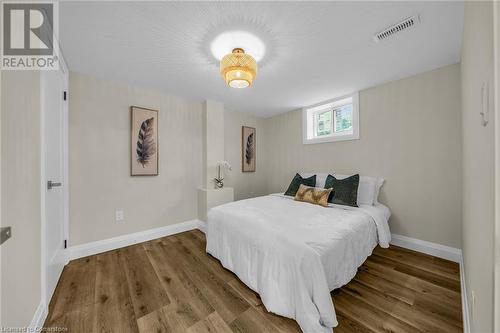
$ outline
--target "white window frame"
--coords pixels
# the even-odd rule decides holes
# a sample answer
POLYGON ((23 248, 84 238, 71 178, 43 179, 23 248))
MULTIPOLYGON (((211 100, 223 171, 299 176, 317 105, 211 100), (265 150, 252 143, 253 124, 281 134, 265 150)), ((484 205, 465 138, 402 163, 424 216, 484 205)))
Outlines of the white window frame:
POLYGON ((302 109, 302 113, 303 117, 302 121, 303 125, 303 144, 311 144, 331 142, 353 140, 359 139, 359 92, 354 92, 356 93, 349 94, 309 106, 302 109), (334 132, 334 126, 335 118, 332 112, 332 134, 327 136, 315 137, 315 125, 314 116, 317 114, 333 108, 339 105, 345 104, 345 99, 352 99, 352 132, 334 132))

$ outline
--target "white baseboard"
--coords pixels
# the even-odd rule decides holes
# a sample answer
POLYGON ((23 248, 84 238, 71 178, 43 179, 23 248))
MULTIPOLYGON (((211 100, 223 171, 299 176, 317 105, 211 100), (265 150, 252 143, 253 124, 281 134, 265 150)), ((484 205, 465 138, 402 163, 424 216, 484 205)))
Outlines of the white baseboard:
POLYGON ((40 332, 41 328, 42 328, 46 318, 48 314, 48 310, 43 301, 41 301, 36 310, 32 320, 29 326, 26 328, 26 332, 40 332))
POLYGON ((116 237, 83 244, 69 247, 69 252, 70 260, 71 260, 112 250, 131 245, 183 232, 195 229, 198 229, 200 221, 196 219, 162 227, 116 237))
POLYGON ((395 234, 392 234, 391 244, 416 251, 459 263, 460 267, 461 295, 462 307, 463 323, 464 333, 470 333, 470 324, 468 307, 467 292, 465 276, 465 271, 463 259, 462 250, 455 248, 435 243, 430 242, 395 234))
POLYGON ((201 220, 199 220, 198 224, 197 229, 204 233, 206 233, 206 222, 205 222, 201 220))
POLYGON ((462 255, 460 249, 455 248, 439 244, 417 239, 395 234, 392 234, 391 239, 392 237, 391 244, 427 254, 444 259, 460 263, 462 255))

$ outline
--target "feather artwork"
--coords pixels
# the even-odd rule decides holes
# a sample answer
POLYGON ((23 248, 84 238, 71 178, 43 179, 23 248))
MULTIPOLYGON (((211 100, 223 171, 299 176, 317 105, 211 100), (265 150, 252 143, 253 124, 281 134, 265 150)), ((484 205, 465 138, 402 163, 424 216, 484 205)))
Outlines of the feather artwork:
POLYGON ((254 154, 254 133, 252 133, 248 135, 246 144, 245 155, 245 160, 247 164, 251 164, 254 154))
POLYGON ((137 162, 141 164, 143 168, 149 163, 151 158, 156 152, 156 145, 154 137, 154 118, 152 117, 143 121, 139 130, 136 150, 137 154, 137 162))

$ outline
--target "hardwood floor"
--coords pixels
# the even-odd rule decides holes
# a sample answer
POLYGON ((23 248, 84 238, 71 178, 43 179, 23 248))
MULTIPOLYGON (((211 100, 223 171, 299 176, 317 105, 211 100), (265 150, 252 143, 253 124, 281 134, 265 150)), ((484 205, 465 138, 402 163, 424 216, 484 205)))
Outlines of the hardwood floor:
MULTIPOLYGON (((257 295, 243 284, 234 274, 224 269, 217 260, 205 253, 205 235, 198 230, 179 234, 72 261, 65 267, 51 302, 45 327, 66 327, 68 332, 186 332, 190 333, 209 332, 234 333, 241 332, 301 332, 295 321, 268 313, 257 295)), ((334 332, 462 332, 462 322, 459 271, 458 264, 394 246, 388 249, 376 248, 373 255, 360 267, 356 276, 350 283, 332 293, 339 325, 334 332)))

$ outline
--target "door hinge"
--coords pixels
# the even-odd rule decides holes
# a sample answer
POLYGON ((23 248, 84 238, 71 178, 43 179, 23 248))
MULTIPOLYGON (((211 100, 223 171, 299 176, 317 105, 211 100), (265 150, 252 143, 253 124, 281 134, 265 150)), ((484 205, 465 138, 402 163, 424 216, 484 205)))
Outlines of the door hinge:
POLYGON ((67 247, 67 241, 65 238, 64 243, 64 249, 68 248, 67 247))
POLYGON ((63 100, 66 101, 67 99, 67 91, 63 91, 63 100))

